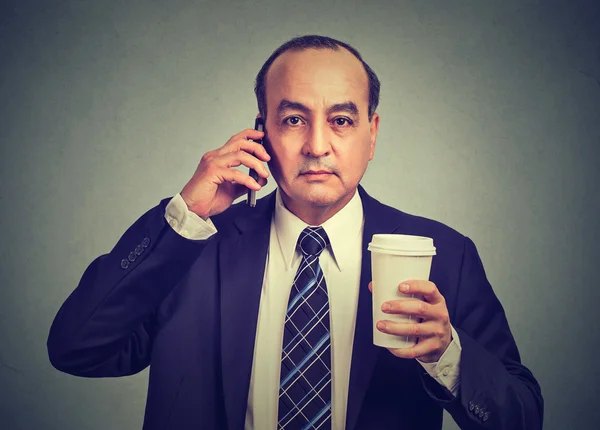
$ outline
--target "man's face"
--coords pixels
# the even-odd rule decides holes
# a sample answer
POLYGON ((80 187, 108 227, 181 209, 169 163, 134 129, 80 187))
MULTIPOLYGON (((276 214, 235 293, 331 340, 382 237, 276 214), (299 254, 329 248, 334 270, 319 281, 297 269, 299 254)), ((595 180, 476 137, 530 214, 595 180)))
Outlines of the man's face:
POLYGON ((321 223, 339 211, 352 197, 374 153, 379 117, 375 114, 370 123, 368 119, 368 78, 362 64, 349 52, 341 48, 337 51, 326 49, 310 49, 298 52, 286 52, 276 59, 267 73, 266 85, 267 116, 265 125, 266 131, 267 148, 272 158, 269 167, 280 189, 286 207, 307 223, 321 223))

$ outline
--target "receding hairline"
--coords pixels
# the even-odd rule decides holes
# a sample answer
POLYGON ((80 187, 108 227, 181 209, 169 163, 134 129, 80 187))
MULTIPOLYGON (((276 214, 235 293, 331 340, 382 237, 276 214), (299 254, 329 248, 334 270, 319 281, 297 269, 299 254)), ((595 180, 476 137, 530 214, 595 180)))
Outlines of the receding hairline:
POLYGON ((293 48, 289 49, 277 56, 267 70, 264 77, 264 97, 265 109, 267 104, 267 95, 268 83, 271 70, 276 66, 279 60, 283 58, 284 60, 286 55, 291 56, 295 54, 300 54, 309 51, 322 51, 345 52, 355 60, 362 71, 366 86, 367 100, 367 104, 369 101, 369 76, 361 60, 355 56, 352 52, 343 46, 336 45, 332 47, 313 47, 293 48))

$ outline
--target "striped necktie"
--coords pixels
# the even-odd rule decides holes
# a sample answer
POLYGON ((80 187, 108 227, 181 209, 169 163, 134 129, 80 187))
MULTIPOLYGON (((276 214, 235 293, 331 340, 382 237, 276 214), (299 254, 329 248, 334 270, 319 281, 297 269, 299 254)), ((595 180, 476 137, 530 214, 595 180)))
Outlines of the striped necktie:
POLYGON ((279 396, 278 429, 331 429, 331 368, 329 318, 329 306, 326 285, 319 262, 319 255, 330 242, 322 227, 306 227, 299 236, 298 246, 302 253, 302 260, 293 282, 288 305, 284 329, 279 396))

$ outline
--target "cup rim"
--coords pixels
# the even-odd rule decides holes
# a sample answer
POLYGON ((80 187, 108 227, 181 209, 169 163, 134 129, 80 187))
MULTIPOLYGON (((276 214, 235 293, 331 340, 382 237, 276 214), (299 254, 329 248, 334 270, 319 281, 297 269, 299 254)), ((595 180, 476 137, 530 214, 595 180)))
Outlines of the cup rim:
POLYGON ((431 256, 436 255, 436 248, 434 247, 426 249, 415 250, 413 249, 410 250, 397 248, 396 249, 379 247, 369 244, 367 249, 373 253, 396 255, 415 256, 431 256))

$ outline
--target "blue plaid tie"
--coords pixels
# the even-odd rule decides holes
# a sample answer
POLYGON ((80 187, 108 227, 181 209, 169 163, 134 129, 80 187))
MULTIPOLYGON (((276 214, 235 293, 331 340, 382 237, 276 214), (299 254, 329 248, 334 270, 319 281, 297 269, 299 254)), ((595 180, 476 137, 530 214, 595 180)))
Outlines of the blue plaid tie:
POLYGON ((290 295, 284 329, 279 398, 278 421, 278 429, 331 429, 331 370, 329 319, 329 308, 326 286, 318 259, 322 251, 330 242, 322 227, 306 227, 299 236, 298 245, 302 253, 302 262, 296 274, 290 295))

